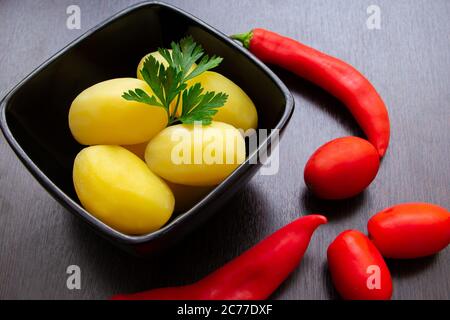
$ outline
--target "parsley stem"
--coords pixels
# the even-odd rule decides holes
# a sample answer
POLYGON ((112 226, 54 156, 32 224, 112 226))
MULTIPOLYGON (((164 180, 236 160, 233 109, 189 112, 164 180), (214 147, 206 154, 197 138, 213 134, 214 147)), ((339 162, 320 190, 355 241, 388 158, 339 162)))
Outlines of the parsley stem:
POLYGON ((171 121, 169 122, 173 123, 175 119, 176 121, 177 116, 177 112, 180 101, 181 94, 180 92, 177 96, 177 98, 175 106, 173 111, 170 117, 171 119, 171 121))

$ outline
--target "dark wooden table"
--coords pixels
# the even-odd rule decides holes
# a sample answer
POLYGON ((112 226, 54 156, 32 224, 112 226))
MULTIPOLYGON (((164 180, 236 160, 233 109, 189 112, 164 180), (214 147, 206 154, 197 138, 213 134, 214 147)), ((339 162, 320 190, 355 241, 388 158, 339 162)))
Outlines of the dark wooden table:
MULTIPOLYGON (((446 0, 422 1, 417 0, 337 1, 245 1, 178 0, 172 3, 228 34, 245 31, 256 26, 265 27, 300 40, 317 48, 348 61, 364 73, 372 81, 388 105, 392 123, 391 145, 375 181, 366 192, 354 199, 337 203, 327 203, 316 200, 306 192, 302 176, 304 164, 313 151, 328 140, 341 136, 362 134, 339 102, 320 89, 284 72, 276 70, 295 96, 296 110, 280 146, 280 170, 276 176, 256 176, 239 196, 215 217, 188 237, 180 245, 152 260, 143 260, 128 256, 97 236, 59 205, 33 178, 12 152, 2 135, 0 139, 0 298, 101 299, 118 292, 131 292, 159 286, 186 284, 204 276, 275 230, 302 214, 320 211, 328 215, 330 223, 317 231, 301 265, 272 297, 276 299, 329 299, 337 296, 330 282, 326 264, 326 248, 335 236, 345 229, 354 228, 364 231, 368 218, 377 211, 399 202, 428 201, 450 208, 450 19, 450 2, 446 0), (74 264, 81 267, 82 290, 68 290, 66 286, 66 267, 74 264), (381 30, 369 30, 366 25, 368 7, 374 1, 381 10, 381 30)), ((81 9, 81 30, 66 29, 66 9, 73 1, 1 0, 0 8, 0 96, 4 96, 14 85, 51 55, 92 27, 135 1, 75 1, 81 9)), ((450 249, 435 256, 418 260, 389 262, 394 281, 394 299, 450 299, 450 249)))

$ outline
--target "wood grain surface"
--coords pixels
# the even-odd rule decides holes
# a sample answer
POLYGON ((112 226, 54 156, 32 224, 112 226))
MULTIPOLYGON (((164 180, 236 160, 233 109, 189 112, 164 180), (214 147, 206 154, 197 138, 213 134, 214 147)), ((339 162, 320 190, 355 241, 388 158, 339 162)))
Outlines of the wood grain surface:
MULTIPOLYGON (((326 248, 335 236, 345 229, 355 228, 365 232, 367 219, 377 211, 400 202, 415 201, 433 202, 450 209, 450 73, 450 2, 446 0, 377 0, 241 1, 181 0, 169 2, 191 13, 227 34, 242 32, 258 26, 274 30, 348 61, 368 77, 379 91, 388 106, 392 123, 392 138, 390 147, 376 179, 367 191, 353 199, 336 203, 318 201, 307 192, 303 180, 303 166, 314 150, 327 141, 340 136, 361 134, 356 124, 340 103, 320 89, 285 72, 274 69, 295 95, 296 110, 280 146, 280 166, 278 174, 271 176, 256 176, 242 192, 212 219, 174 248, 157 257, 147 260, 130 257, 96 235, 59 205, 33 178, 13 153, 2 135, 0 139, 0 299, 102 299, 119 292, 132 292, 160 286, 186 284, 204 276, 275 230, 301 215, 314 212, 325 213, 331 222, 317 231, 301 265, 272 297, 276 299, 335 299, 337 295, 330 282, 326 264, 326 248), (66 268, 73 264, 80 266, 82 275, 82 290, 68 290, 66 286, 66 268), (369 30, 366 25, 367 6, 377 4, 381 10, 381 30, 369 30)), ((71 1, 1 0, 0 8, 0 97, 4 96, 14 85, 49 57, 93 26, 136 1, 71 1), (74 3, 81 7, 81 30, 67 30, 66 25, 66 7, 74 3)), ((388 261, 394 280, 394 299, 450 299, 450 249, 432 257, 409 261, 388 261)), ((46 101, 36 101, 36 109, 46 101)))

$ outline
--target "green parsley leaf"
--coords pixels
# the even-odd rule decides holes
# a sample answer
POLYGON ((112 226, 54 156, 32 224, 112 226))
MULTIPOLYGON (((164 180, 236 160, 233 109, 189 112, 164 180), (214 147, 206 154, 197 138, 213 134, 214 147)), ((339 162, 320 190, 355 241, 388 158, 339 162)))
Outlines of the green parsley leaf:
POLYGON ((164 90, 162 83, 163 78, 162 73, 166 72, 164 66, 157 61, 153 56, 149 56, 144 62, 143 68, 140 72, 145 82, 149 85, 152 90, 154 94, 159 100, 162 105, 166 108, 166 103, 165 99, 164 90))
POLYGON ((211 57, 210 59, 208 55, 205 55, 201 60, 197 66, 193 71, 189 73, 185 79, 185 80, 189 80, 194 78, 206 71, 214 68, 218 66, 223 60, 223 58, 215 56, 211 57))
POLYGON ((159 52, 168 63, 168 64, 177 70, 183 72, 183 77, 184 81, 190 80, 206 71, 216 67, 221 63, 223 59, 217 56, 209 57, 208 55, 204 55, 204 51, 202 47, 194 42, 192 37, 189 36, 182 39, 179 44, 174 42, 171 43, 172 53, 167 49, 158 49, 159 52), (191 69, 197 60, 201 59, 198 65, 192 70, 191 69))
POLYGON ((133 91, 134 90, 130 90, 127 92, 123 93, 122 97, 127 100, 129 101, 133 101, 142 102, 147 104, 162 107, 164 106, 153 96, 148 96, 148 94, 143 90, 138 88, 133 91))
POLYGON ((196 83, 191 87, 183 92, 182 107, 182 113, 179 119, 182 123, 189 124, 196 122, 202 122, 203 125, 208 125, 212 122, 212 117, 217 113, 219 108, 225 104, 228 97, 228 95, 224 93, 207 92, 203 94, 204 89, 202 88, 200 83, 196 83))
POLYGON ((179 43, 171 42, 171 51, 165 48, 159 48, 158 51, 167 62, 168 66, 166 67, 152 56, 148 56, 144 62, 143 67, 140 71, 145 82, 149 85, 152 90, 154 95, 150 96, 141 89, 130 90, 122 95, 123 98, 130 101, 136 101, 164 108, 168 114, 169 120, 169 124, 179 121, 183 123, 191 123, 199 121, 206 125, 211 123, 213 115, 217 113, 217 109, 224 105, 228 96, 223 93, 207 92, 203 94, 203 89, 199 82, 187 90, 187 81, 192 79, 206 71, 218 66, 223 60, 221 57, 204 55, 204 51, 202 47, 194 42, 193 38, 189 36, 182 39, 179 43), (182 101, 182 112, 180 117, 177 116, 177 110, 181 99, 182 101), (171 112, 171 104, 176 98, 176 105, 171 112), (199 59, 201 60, 195 65, 199 59))

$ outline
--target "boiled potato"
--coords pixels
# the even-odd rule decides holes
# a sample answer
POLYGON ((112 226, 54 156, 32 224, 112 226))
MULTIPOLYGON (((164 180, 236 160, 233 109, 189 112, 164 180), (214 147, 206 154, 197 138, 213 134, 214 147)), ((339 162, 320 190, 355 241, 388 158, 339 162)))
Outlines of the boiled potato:
POLYGON ((169 219, 174 209, 174 197, 169 187, 162 180, 149 170, 145 163, 132 153, 120 146, 104 145, 98 145, 85 148, 76 156, 73 169, 73 179, 76 192, 83 206, 93 215, 111 227, 126 234, 139 235, 154 231, 162 227, 169 219))
POLYGON ((168 120, 167 113, 163 108, 149 105, 143 103, 125 100, 121 95, 126 91, 138 88, 144 90, 150 95, 152 91, 144 81, 132 78, 120 78, 102 82, 88 88, 78 95, 73 102, 70 108, 69 115, 69 127, 75 139, 81 144, 87 145, 106 144, 137 144, 150 140, 153 136, 166 127, 168 120))
POLYGON ((207 71, 192 79, 190 83, 200 82, 205 91, 223 92, 229 95, 227 101, 222 107, 218 108, 218 112, 213 116, 213 120, 228 123, 239 129, 247 130, 252 128, 256 130, 258 122, 258 116, 255 106, 252 101, 242 89, 233 82, 224 76, 216 72, 211 71, 207 71))
POLYGON ((245 160, 245 141, 239 130, 228 124, 213 121, 209 126, 180 124, 168 127, 162 131, 151 140, 146 148, 145 159, 150 169, 161 177, 173 183, 195 186, 211 186, 219 184, 245 160))

